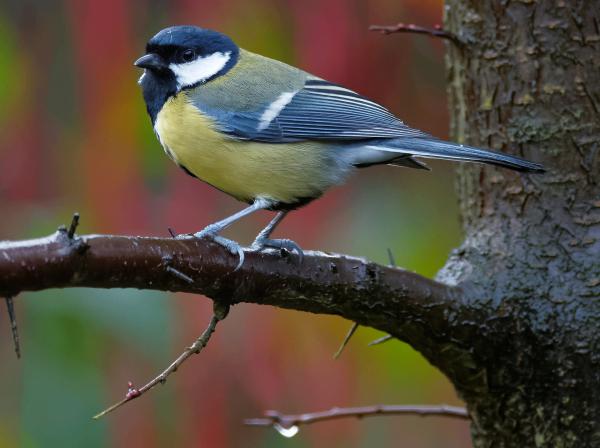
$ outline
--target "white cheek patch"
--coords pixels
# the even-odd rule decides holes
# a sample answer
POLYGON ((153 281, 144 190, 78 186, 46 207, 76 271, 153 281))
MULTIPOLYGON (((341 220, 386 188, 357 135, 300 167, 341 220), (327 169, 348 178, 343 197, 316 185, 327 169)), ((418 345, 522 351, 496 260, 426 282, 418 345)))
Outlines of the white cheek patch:
POLYGON ((205 57, 200 57, 193 61, 187 63, 177 64, 172 63, 168 66, 175 76, 179 89, 191 86, 204 81, 220 72, 225 66, 230 59, 231 52, 221 53, 223 52, 217 52, 205 57))

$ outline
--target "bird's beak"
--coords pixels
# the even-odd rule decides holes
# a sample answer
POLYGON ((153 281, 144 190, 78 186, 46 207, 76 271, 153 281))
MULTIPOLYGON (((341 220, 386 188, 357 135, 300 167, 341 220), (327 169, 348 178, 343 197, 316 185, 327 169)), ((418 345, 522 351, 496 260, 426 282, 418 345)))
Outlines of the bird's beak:
POLYGON ((135 61, 134 64, 137 67, 151 70, 160 71, 164 70, 169 67, 160 55, 154 53, 146 54, 135 61))

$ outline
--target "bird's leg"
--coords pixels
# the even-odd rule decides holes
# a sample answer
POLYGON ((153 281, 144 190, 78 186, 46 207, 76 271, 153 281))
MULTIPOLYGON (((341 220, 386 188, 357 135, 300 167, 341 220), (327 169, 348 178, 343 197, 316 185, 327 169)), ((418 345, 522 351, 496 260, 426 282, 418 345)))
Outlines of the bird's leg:
POLYGON ((257 236, 251 247, 251 249, 259 251, 265 248, 285 249, 289 252, 296 252, 299 256, 301 262, 304 255, 302 249, 294 241, 287 239, 270 239, 269 237, 274 230, 287 214, 288 213, 280 210, 273 219, 257 236))
POLYGON ((218 235, 219 232, 226 228, 234 222, 254 212, 269 207, 269 202, 258 198, 252 205, 220 221, 209 225, 199 232, 198 232, 193 235, 197 238, 209 238, 227 249, 231 254, 239 256, 239 262, 235 270, 237 270, 242 266, 245 257, 244 252, 240 245, 236 242, 218 235))

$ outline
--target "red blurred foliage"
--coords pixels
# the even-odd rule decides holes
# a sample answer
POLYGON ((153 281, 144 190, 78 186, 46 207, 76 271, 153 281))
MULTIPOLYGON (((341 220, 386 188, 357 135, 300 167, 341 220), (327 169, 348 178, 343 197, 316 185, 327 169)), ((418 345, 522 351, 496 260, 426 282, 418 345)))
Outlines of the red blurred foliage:
POLYGON ((132 44, 135 40, 131 34, 132 9, 130 3, 119 0, 108 0, 101 2, 90 0, 78 0, 69 2, 73 30, 78 71, 80 107, 84 115, 84 134, 86 138, 82 141, 84 178, 86 182, 87 202, 94 204, 95 221, 108 231, 123 231, 134 232, 141 231, 147 218, 147 194, 142 181, 139 156, 135 150, 138 146, 127 117, 134 113, 132 95, 131 77, 123 71, 124 66, 131 69, 133 51, 132 44))

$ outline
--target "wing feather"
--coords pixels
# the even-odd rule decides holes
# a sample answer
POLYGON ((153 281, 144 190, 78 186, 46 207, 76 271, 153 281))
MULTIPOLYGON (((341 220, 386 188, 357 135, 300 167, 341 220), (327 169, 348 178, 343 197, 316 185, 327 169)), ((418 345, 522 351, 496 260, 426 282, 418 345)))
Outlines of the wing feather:
POLYGON ((284 92, 281 96, 254 113, 221 112, 215 117, 223 132, 239 139, 279 143, 306 140, 352 140, 407 137, 422 137, 428 135, 407 126, 382 106, 344 87, 316 78, 308 78, 301 90, 293 92, 284 92))

